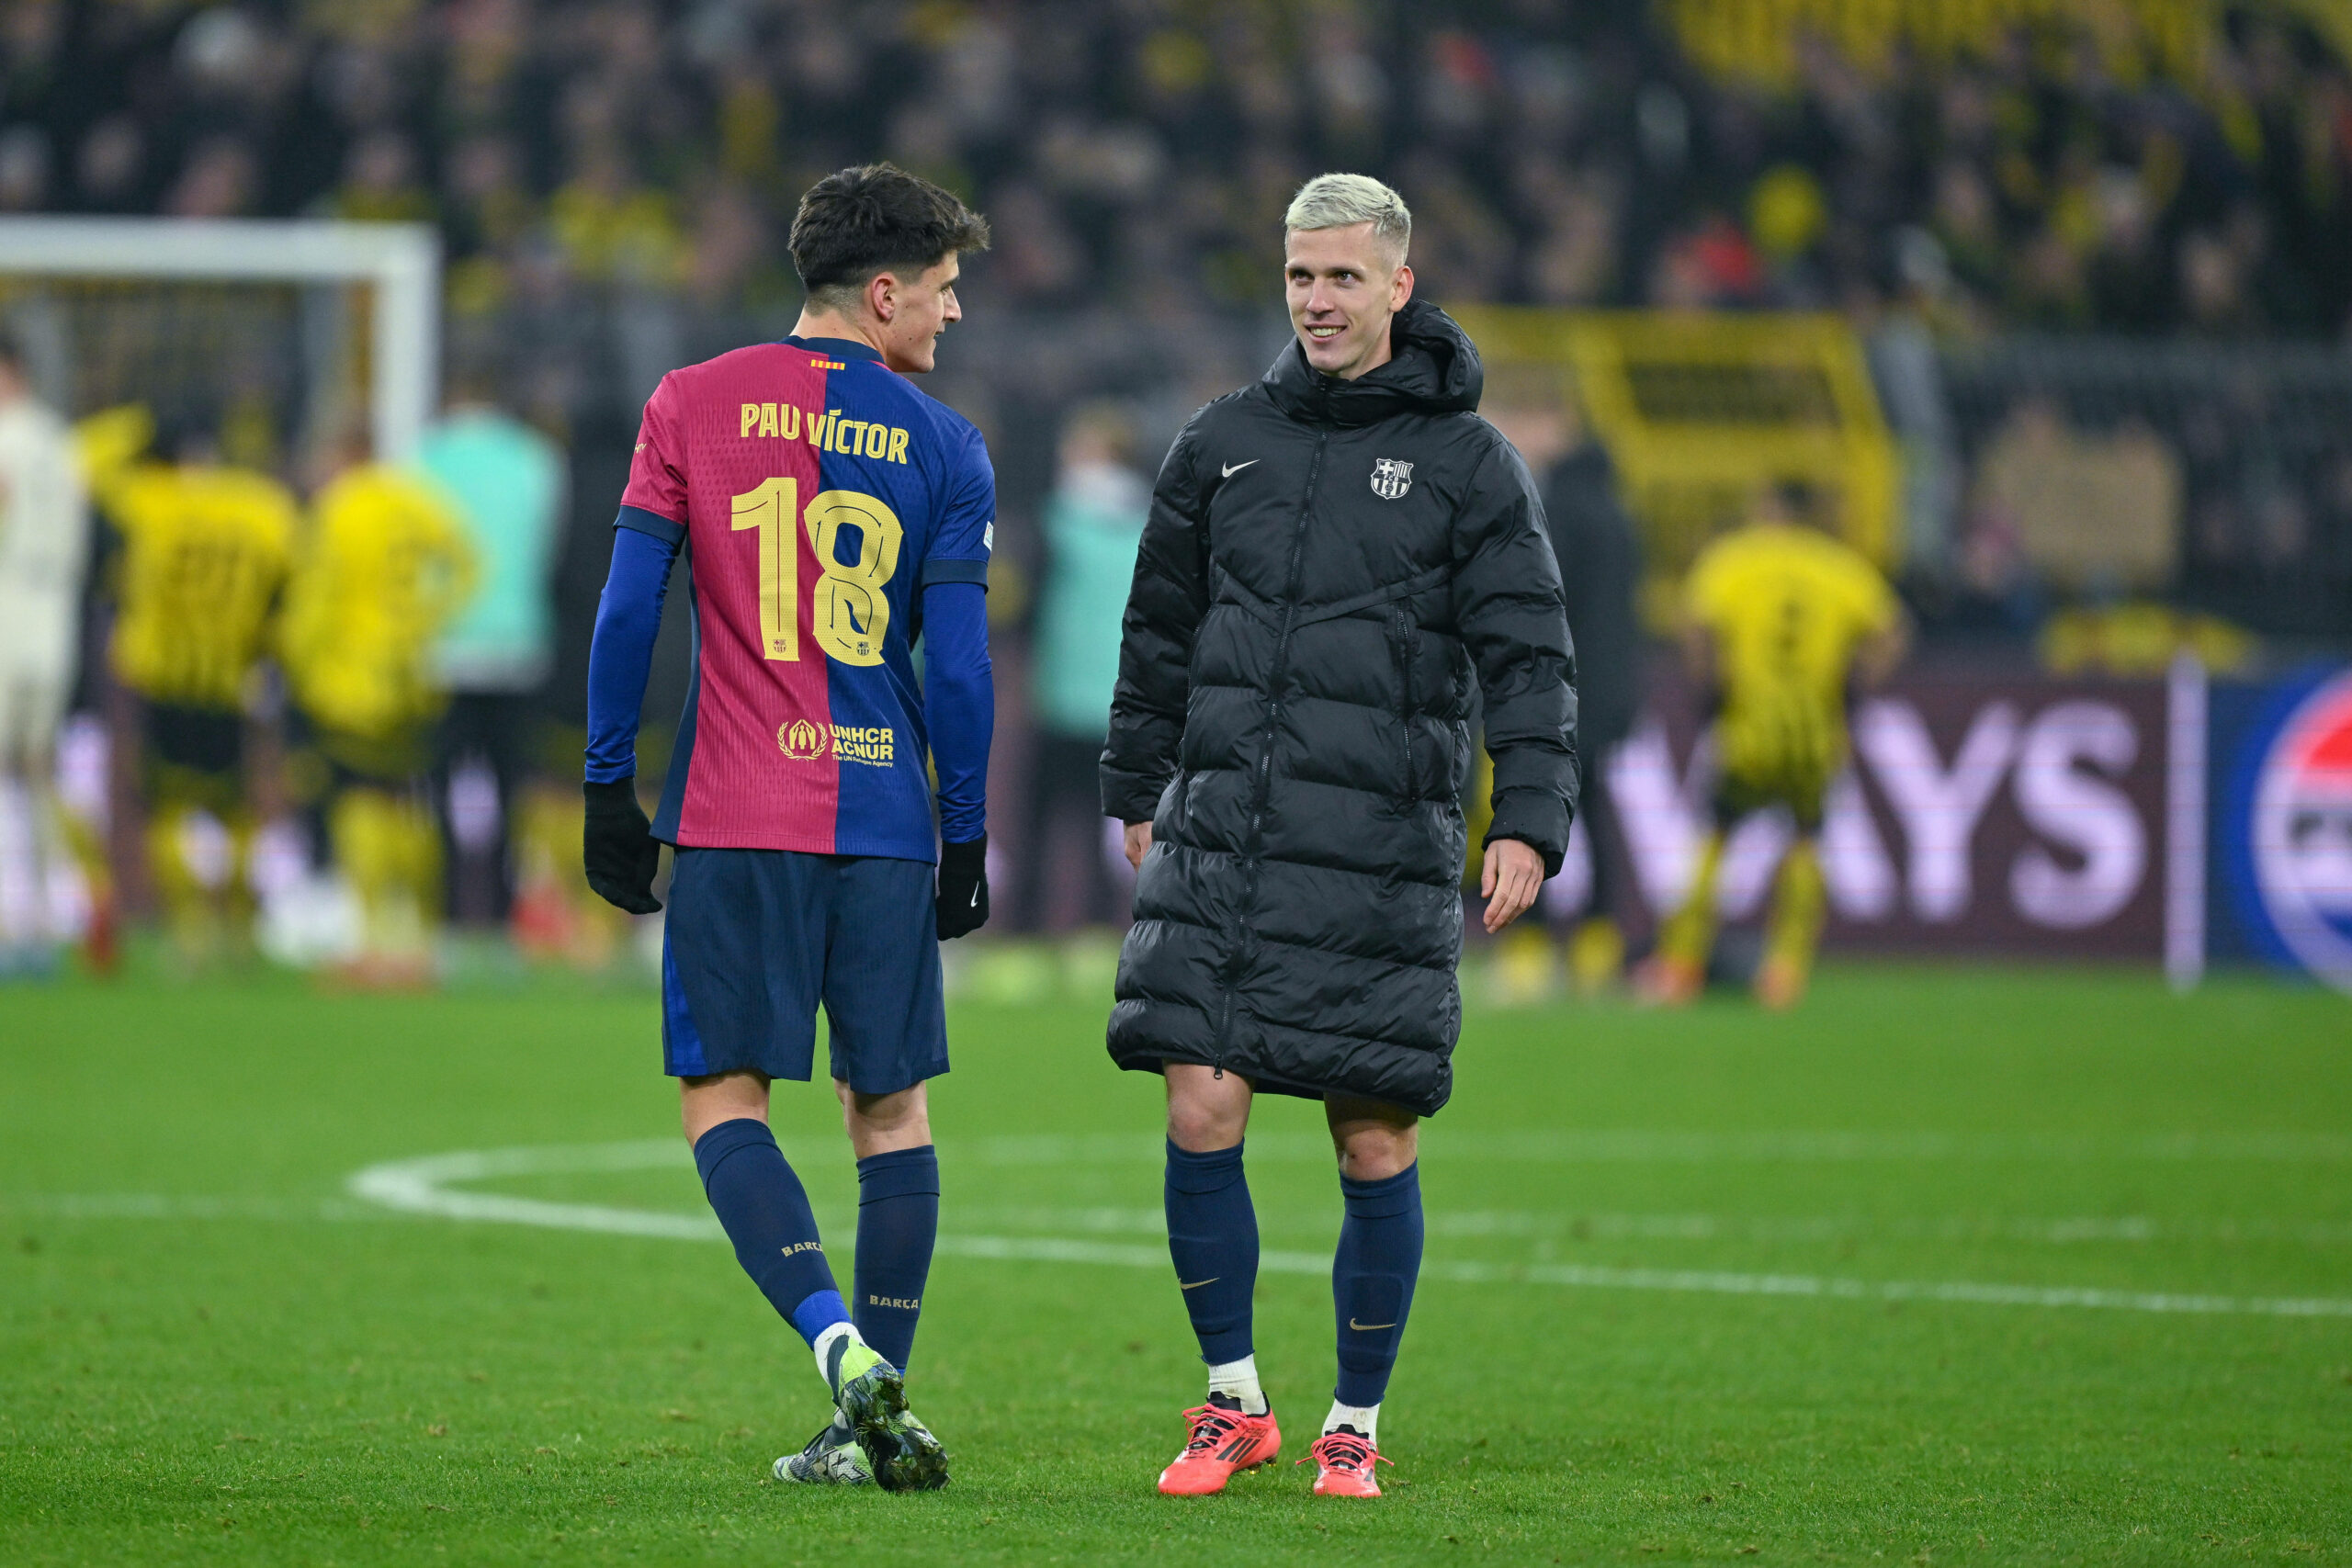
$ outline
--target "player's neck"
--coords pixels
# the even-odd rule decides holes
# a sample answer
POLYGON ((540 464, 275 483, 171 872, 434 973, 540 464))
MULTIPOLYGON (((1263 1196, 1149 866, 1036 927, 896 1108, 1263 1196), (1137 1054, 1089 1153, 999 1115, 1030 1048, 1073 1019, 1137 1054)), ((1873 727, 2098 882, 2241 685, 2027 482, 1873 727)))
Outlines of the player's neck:
POLYGON ((796 323, 791 335, 801 338, 819 337, 837 339, 865 344, 887 360, 877 324, 860 321, 838 312, 804 309, 796 323))

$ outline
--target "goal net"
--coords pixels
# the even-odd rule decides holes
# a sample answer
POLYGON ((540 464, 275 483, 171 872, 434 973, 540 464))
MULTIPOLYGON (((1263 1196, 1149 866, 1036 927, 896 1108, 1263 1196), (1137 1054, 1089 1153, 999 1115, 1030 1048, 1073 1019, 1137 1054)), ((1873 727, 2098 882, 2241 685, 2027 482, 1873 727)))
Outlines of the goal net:
POLYGON ((72 418, 132 401, 147 405, 161 425, 194 425, 216 435, 231 461, 289 471, 321 443, 362 431, 381 457, 405 457, 432 411, 437 391, 439 254, 435 232, 425 225, 290 220, 0 218, 0 319, 22 344, 42 398, 72 418))
MULTIPOLYGON (((440 258, 437 236, 428 225, 323 221, 0 217, 0 324, 17 344, 39 398, 72 421, 130 403, 145 407, 158 431, 209 436, 224 460, 301 485, 363 434, 375 456, 395 462, 412 454, 438 399, 440 258)), ((85 712, 68 720, 60 742, 59 801, 87 836, 76 851, 93 874, 102 860, 126 908, 149 904, 134 787, 125 769, 107 761, 128 732, 120 705, 102 700, 103 715, 85 712)), ((33 801, 0 779, 0 949, 44 929, 70 936, 89 914, 86 888, 73 863, 40 852, 33 801)), ((84 636, 85 657, 96 658, 98 631, 84 636)), ((107 685, 85 678, 85 688, 103 700, 107 685)))

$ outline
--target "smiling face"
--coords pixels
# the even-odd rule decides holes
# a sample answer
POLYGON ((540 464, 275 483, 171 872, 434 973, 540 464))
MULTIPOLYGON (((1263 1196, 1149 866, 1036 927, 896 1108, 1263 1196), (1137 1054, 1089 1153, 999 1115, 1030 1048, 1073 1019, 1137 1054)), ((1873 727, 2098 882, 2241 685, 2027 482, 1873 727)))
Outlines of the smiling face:
POLYGON ((1412 270, 1377 239, 1369 221, 1340 228, 1291 231, 1286 237, 1286 292, 1290 316, 1308 362, 1317 371, 1344 379, 1355 379, 1390 359, 1390 318, 1412 297, 1412 270))
POLYGON ((910 278, 890 271, 879 274, 867 284, 865 304, 873 318, 876 343, 888 367, 902 374, 924 374, 934 367, 936 339, 949 324, 961 319, 962 312, 954 289, 961 270, 958 256, 951 252, 944 259, 910 278))

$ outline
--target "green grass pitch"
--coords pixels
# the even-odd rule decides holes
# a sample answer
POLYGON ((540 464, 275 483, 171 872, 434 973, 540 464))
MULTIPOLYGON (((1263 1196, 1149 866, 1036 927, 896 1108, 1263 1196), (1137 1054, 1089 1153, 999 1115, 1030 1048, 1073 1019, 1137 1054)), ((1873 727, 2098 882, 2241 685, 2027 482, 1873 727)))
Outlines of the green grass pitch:
MULTIPOLYGON (((911 1392, 955 1456, 953 1487, 920 1497, 786 1489, 767 1473, 826 1414, 811 1363, 708 1231, 658 1062, 652 998, 560 984, 399 998, 323 996, 291 979, 0 990, 0 1562, 2342 1562, 2352 1553, 2352 1010, 2337 996, 2224 978, 2183 999, 2139 974, 1847 965, 1787 1018, 1714 1000, 1679 1015, 1608 1007, 1469 1014, 1453 1102, 1425 1134, 1430 1259, 1385 1417, 1389 1496, 1374 1506, 1320 1500, 1287 1461, 1201 1501, 1152 1492, 1202 1381, 1159 1233, 1158 1083, 1107 1066, 1098 1005, 958 1008, 955 1073, 934 1089, 947 1198, 911 1392), (427 1203, 503 1198, 604 1228, 560 1228, 385 1209, 347 1184, 390 1161, 392 1188, 427 1203), (432 1168, 397 1163, 486 1149, 526 1152, 432 1168)), ((1258 1292, 1260 1359, 1295 1458, 1329 1400, 1335 1180, 1312 1106, 1264 1101, 1250 1164, 1270 1265, 1258 1292)), ((777 1121, 846 1269, 854 1179, 824 1089, 781 1085, 777 1121)))

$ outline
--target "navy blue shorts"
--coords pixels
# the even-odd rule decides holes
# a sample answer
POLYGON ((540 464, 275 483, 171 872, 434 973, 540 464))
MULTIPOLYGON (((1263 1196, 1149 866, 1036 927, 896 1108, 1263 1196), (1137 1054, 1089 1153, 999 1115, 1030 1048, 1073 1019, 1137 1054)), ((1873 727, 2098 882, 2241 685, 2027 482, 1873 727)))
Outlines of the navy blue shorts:
POLYGON ((757 850, 679 849, 669 893, 663 958, 663 1036, 665 1073, 692 1077, 748 1069, 773 1078, 807 1081, 812 1073, 816 1009, 821 999, 827 1015, 831 1077, 867 1095, 896 1092, 948 1071, 933 864, 907 860, 757 850))

